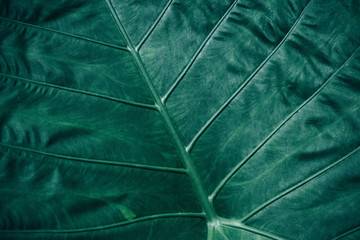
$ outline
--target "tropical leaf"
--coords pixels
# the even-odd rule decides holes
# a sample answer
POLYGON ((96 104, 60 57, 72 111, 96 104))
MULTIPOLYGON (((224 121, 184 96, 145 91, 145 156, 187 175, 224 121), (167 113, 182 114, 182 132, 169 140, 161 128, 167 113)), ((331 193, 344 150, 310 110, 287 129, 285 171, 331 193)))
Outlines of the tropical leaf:
POLYGON ((94 0, 28 1, 0 0, 0 239, 205 239, 210 240, 251 239, 360 239, 360 151, 360 0, 157 0, 94 0))

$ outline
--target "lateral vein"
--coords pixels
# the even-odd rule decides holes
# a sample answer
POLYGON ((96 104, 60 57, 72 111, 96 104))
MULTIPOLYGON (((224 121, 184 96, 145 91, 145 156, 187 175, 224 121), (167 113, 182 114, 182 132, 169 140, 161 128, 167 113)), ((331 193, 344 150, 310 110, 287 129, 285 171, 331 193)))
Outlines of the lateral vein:
POLYGON ((360 47, 358 47, 348 59, 329 77, 310 97, 294 110, 291 114, 286 117, 284 121, 279 124, 259 145, 255 147, 253 151, 243 160, 238 163, 226 176, 218 185, 213 192, 210 197, 211 201, 213 201, 224 186, 248 160, 266 144, 284 125, 298 112, 303 108, 317 96, 328 84, 353 58, 357 53, 360 49, 360 47))
POLYGON ((96 44, 104 46, 113 48, 124 51, 129 51, 126 47, 118 45, 107 43, 93 39, 77 35, 72 34, 57 30, 32 24, 16 20, 0 16, 0 20, 1 20, 17 24, 22 25, 28 27, 39 29, 50 32, 55 33, 74 38, 90 42, 96 44))
POLYGON ((219 27, 227 17, 236 5, 239 0, 237 0, 233 2, 233 3, 224 14, 217 23, 207 37, 202 43, 198 49, 185 67, 179 75, 176 80, 167 92, 162 98, 162 102, 165 104, 168 99, 172 93, 183 79, 185 75, 196 60, 204 48, 207 43, 208 42, 219 27))
POLYGON ((20 150, 43 155, 56 158, 61 159, 78 162, 85 162, 95 164, 111 165, 132 168, 137 168, 147 170, 159 171, 177 173, 186 173, 186 169, 176 168, 149 165, 133 163, 121 162, 117 162, 105 160, 87 158, 70 156, 65 155, 61 154, 52 153, 34 149, 25 147, 18 146, 10 144, 0 142, 0 146, 6 147, 7 148, 20 150))
POLYGON ((172 4, 173 0, 169 0, 165 7, 162 11, 158 17, 147 32, 146 33, 140 41, 140 43, 135 48, 135 49, 138 53, 140 50, 140 49, 152 33, 156 27, 159 23, 162 18, 163 17, 170 6, 172 4))
POLYGON ((292 26, 287 33, 280 42, 265 59, 253 72, 237 90, 226 100, 223 104, 202 127, 195 135, 186 148, 187 148, 187 151, 191 151, 193 147, 197 141, 202 135, 210 126, 215 120, 227 107, 236 97, 251 81, 257 74, 260 70, 271 58, 283 44, 287 39, 298 24, 300 22, 306 11, 309 7, 311 0, 310 0, 292 26))
POLYGON ((282 198, 283 197, 299 188, 309 182, 324 174, 328 171, 332 169, 356 153, 360 148, 360 146, 354 150, 349 153, 345 156, 333 163, 322 169, 304 180, 293 186, 289 188, 285 191, 279 194, 266 202, 251 212, 240 220, 240 222, 245 222, 253 216, 274 202, 282 198))
POLYGON ((42 233, 47 234, 47 233, 51 234, 56 233, 76 233, 83 232, 96 231, 113 228, 121 227, 127 225, 141 222, 154 220, 164 218, 175 218, 180 217, 184 218, 188 217, 193 218, 204 218, 204 215, 201 213, 166 213, 164 214, 157 214, 149 216, 143 217, 118 223, 94 227, 85 228, 73 229, 62 229, 56 230, 58 229, 40 230, 0 230, 0 233, 22 233, 26 234, 31 233, 42 233))
POLYGON ((37 81, 21 77, 11 75, 2 73, 0 73, 0 77, 8 78, 10 79, 14 79, 31 83, 51 88, 53 88, 65 91, 82 94, 86 95, 100 98, 125 104, 133 106, 138 107, 144 108, 152 110, 157 110, 156 106, 154 105, 146 104, 128 100, 121 99, 102 94, 98 94, 96 93, 83 90, 76 89, 48 83, 42 82, 37 81))

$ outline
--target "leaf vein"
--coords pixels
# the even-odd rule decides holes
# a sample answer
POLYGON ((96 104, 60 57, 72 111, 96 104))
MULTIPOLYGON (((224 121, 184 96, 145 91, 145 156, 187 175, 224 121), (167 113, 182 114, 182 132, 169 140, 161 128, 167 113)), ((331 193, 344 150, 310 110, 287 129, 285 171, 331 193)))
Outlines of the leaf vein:
POLYGON ((163 17, 170 6, 172 4, 173 0, 169 0, 165 7, 162 11, 158 17, 147 32, 146 33, 140 41, 140 43, 135 48, 135 50, 139 52, 140 50, 140 49, 147 40, 154 30, 159 23, 162 18, 163 17))
POLYGON ((176 88, 184 77, 185 75, 196 60, 208 42, 219 27, 222 23, 225 20, 232 10, 236 5, 239 0, 237 0, 233 2, 233 3, 217 23, 207 37, 202 43, 198 49, 185 67, 179 75, 176 80, 167 92, 162 98, 162 102, 165 104, 168 99, 172 93, 176 88))
POLYGON ((200 213, 167 213, 163 214, 157 214, 126 221, 102 226, 91 227, 87 228, 71 229, 62 229, 56 230, 58 229, 40 230, 0 230, 0 233, 25 233, 23 234, 32 233, 47 233, 51 234, 56 233, 77 233, 82 232, 97 231, 107 229, 120 227, 131 224, 147 221, 155 220, 163 218, 176 218, 180 217, 185 218, 187 217, 192 218, 204 218, 204 214, 200 213))
POLYGON ((286 238, 280 237, 275 235, 271 233, 266 232, 262 230, 249 226, 242 223, 234 222, 233 220, 229 220, 221 217, 219 222, 221 226, 222 225, 226 227, 244 230, 262 236, 275 240, 286 240, 286 238))
POLYGON ((309 182, 324 174, 328 171, 335 167, 356 153, 360 148, 360 146, 354 150, 349 153, 345 156, 333 163, 322 169, 304 180, 293 186, 269 200, 251 212, 246 216, 241 219, 240 222, 245 222, 251 218, 253 216, 274 202, 282 198, 283 197, 299 188, 309 182))
POLYGON ((346 232, 332 239, 333 240, 338 240, 354 233, 360 231, 360 226, 358 226, 354 228, 349 230, 349 231, 346 232))
POLYGON ((26 82, 33 84, 39 85, 69 92, 77 93, 100 98, 125 104, 137 107, 139 107, 157 111, 157 109, 155 105, 146 104, 128 100, 120 99, 118 98, 96 93, 83 90, 76 89, 53 84, 36 81, 21 77, 9 75, 8 74, 0 73, 0 77, 3 77, 9 79, 13 79, 26 82))
POLYGON ((212 202, 226 184, 247 161, 267 143, 275 134, 277 132, 299 111, 303 108, 316 97, 335 76, 340 72, 343 67, 347 65, 347 63, 351 61, 356 54, 360 49, 360 47, 354 51, 354 52, 328 79, 305 101, 298 107, 281 123, 257 146, 255 148, 247 157, 236 165, 233 169, 219 184, 215 189, 211 195, 210 198, 212 202))
POLYGON ((215 120, 227 107, 236 97, 251 81, 257 74, 260 70, 271 58, 283 44, 284 43, 301 20, 304 15, 306 11, 309 7, 311 0, 310 0, 305 7, 292 26, 287 33, 280 42, 265 59, 252 73, 238 89, 226 100, 223 104, 212 116, 195 135, 186 148, 188 152, 190 152, 197 141, 202 135, 210 126, 215 120))
POLYGON ((10 144, 0 142, 0 146, 7 147, 5 148, 15 149, 19 150, 33 153, 56 158, 66 160, 77 162, 84 162, 94 164, 111 165, 115 166, 119 166, 131 168, 135 168, 147 170, 159 171, 175 173, 186 173, 186 169, 166 167, 151 165, 133 163, 121 162, 117 162, 105 160, 87 158, 71 156, 66 155, 47 152, 30 148, 18 146, 10 144))
POLYGON ((215 216, 215 212, 213 208, 208 199, 199 177, 194 167, 192 162, 191 157, 185 148, 179 137, 171 120, 168 112, 161 100, 155 89, 138 53, 132 43, 124 28, 112 5, 111 0, 104 0, 117 24, 119 30, 123 36, 129 48, 134 60, 138 67, 140 72, 144 79, 145 83, 148 87, 153 97, 156 104, 159 109, 160 114, 169 133, 172 137, 174 141, 174 144, 184 165, 187 170, 187 173, 198 195, 199 201, 206 215, 207 220, 211 221, 215 216))
POLYGON ((62 35, 69 37, 78 39, 93 43, 95 44, 104 46, 120 50, 125 51, 129 51, 126 47, 103 42, 98 40, 92 39, 85 37, 68 33, 61 31, 49 28, 36 25, 20 21, 4 17, 0 16, 0 20, 1 20, 24 26, 38 29, 54 33, 62 35))

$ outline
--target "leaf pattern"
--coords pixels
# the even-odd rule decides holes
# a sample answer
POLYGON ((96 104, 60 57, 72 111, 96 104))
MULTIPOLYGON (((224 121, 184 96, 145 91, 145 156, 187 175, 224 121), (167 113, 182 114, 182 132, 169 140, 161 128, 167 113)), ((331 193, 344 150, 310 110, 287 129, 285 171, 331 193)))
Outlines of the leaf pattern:
POLYGON ((150 1, 128 0, 63 0, 50 3, 43 0, 25 1, 1 0, 0 8, 0 239, 202 239, 213 240, 247 239, 254 240, 277 239, 358 239, 360 232, 359 206, 360 90, 360 2, 356 0, 303 0, 293 1, 268 0, 168 0, 150 1))

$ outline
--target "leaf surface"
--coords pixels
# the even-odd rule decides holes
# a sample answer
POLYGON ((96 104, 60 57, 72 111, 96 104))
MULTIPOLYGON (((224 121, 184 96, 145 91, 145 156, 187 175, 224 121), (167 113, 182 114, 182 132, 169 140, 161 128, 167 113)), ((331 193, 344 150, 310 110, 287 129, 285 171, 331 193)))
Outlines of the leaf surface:
POLYGON ((0 239, 194 239, 221 240, 244 239, 256 240, 279 239, 358 239, 360 231, 360 193, 360 104, 360 1, 314 0, 284 1, 239 0, 151 1, 125 0, 63 0, 50 3, 44 0, 26 1, 0 0, 0 239))

